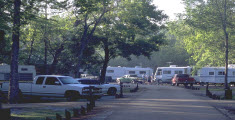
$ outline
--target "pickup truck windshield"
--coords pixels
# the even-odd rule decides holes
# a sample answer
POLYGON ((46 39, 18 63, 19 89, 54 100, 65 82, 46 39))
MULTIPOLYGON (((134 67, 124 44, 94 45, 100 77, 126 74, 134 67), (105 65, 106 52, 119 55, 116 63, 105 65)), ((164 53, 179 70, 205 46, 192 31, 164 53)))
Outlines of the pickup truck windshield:
POLYGON ((70 77, 59 77, 60 81, 64 84, 79 84, 74 78, 70 77))

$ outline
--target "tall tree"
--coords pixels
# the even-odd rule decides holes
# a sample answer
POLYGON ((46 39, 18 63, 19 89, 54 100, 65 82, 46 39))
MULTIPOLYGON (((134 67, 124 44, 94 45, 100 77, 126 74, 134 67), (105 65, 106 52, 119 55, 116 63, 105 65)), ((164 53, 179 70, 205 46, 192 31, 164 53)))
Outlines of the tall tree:
POLYGON ((100 23, 104 15, 108 10, 107 5, 109 4, 109 0, 100 0, 96 1, 92 0, 83 0, 79 1, 74 1, 74 5, 75 9, 74 10, 74 14, 76 15, 77 19, 75 23, 75 27, 80 27, 82 31, 82 32, 77 38, 76 36, 77 43, 78 50, 77 55, 78 58, 76 72, 77 70, 77 74, 76 77, 80 77, 80 75, 79 70, 80 70, 83 57, 83 53, 88 44, 92 37, 96 29, 96 28, 100 23))
POLYGON ((13 25, 12 42, 13 40, 12 49, 11 65, 10 82, 9 92, 8 95, 9 103, 12 103, 10 104, 17 102, 19 95, 19 86, 18 82, 19 78, 18 69, 18 64, 19 46, 19 42, 20 20, 20 12, 21 0, 14 0, 14 8, 13 21, 13 25))
POLYGON ((112 11, 105 15, 103 24, 99 29, 99 35, 102 36, 101 39, 102 47, 104 51, 104 61, 103 66, 101 71, 101 75, 100 80, 104 83, 106 70, 108 64, 110 60, 118 56, 121 56, 130 60, 132 54, 133 55, 138 56, 143 55, 149 58, 153 51, 158 51, 161 44, 163 44, 164 36, 161 31, 165 27, 161 23, 168 17, 159 10, 156 10, 156 7, 152 5, 150 0, 139 0, 135 1, 128 0, 124 1, 118 2, 112 11))
MULTIPOLYGON (((228 66, 229 38, 229 34, 234 32, 233 27, 234 29, 234 22, 233 18, 234 14, 234 9, 235 5, 234 0, 219 0, 199 1, 197 0, 193 1, 189 1, 185 0, 186 5, 188 14, 187 23, 192 26, 198 29, 202 30, 202 32, 207 33, 213 31, 217 31, 217 34, 221 33, 219 37, 223 37, 224 47, 223 51, 224 49, 225 73, 225 89, 229 89, 228 82, 227 83, 228 70, 228 66)), ((216 34, 215 32, 214 35, 216 34)))
POLYGON ((235 4, 234 0, 184 0, 186 7, 186 14, 182 18, 184 19, 175 24, 174 23, 176 29, 171 30, 178 34, 177 36, 185 41, 187 51, 192 52, 195 61, 196 59, 197 65, 201 67, 207 65, 219 66, 225 63, 225 89, 230 89, 227 82, 228 66, 228 61, 234 59, 234 58, 228 56, 228 52, 235 51, 232 49, 229 50, 230 47, 229 42, 234 42, 230 40, 234 35, 234 12, 235 4))

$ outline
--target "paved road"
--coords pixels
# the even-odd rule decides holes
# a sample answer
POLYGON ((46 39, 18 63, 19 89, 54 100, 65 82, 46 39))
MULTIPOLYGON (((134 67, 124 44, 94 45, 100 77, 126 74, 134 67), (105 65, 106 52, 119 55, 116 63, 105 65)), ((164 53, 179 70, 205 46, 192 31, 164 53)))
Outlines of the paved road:
POLYGON ((94 117, 93 119, 98 120, 155 120, 230 120, 221 113, 207 103, 206 100, 199 99, 198 97, 193 95, 186 90, 182 88, 170 86, 160 86, 150 85, 140 86, 141 87, 146 87, 146 90, 139 93, 136 93, 134 97, 130 98, 125 98, 119 103, 112 103, 112 108, 107 111, 102 115, 94 117))

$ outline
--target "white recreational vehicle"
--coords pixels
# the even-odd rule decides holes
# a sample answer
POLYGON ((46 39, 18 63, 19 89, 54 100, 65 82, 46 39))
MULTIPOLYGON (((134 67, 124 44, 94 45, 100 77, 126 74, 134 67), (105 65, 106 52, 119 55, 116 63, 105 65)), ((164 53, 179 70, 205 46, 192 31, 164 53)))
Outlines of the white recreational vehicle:
MULTIPOLYGON (((197 75, 195 76, 193 76, 197 83, 203 84, 208 82, 209 83, 218 83, 222 84, 224 83, 225 75, 225 67, 203 67, 197 71, 197 75)), ((154 76, 154 79, 158 82, 167 83, 171 83, 171 81, 172 77, 176 74, 187 74, 191 75, 192 69, 192 67, 177 67, 176 65, 172 65, 169 67, 158 67, 154 76)), ((235 66, 229 65, 228 70, 228 83, 235 84, 235 66)))
MULTIPOLYGON (((22 81, 32 81, 33 79, 36 75, 36 73, 35 66, 31 65, 20 65, 18 66, 19 80, 22 81)), ((0 64, 0 81, 8 81, 10 77, 10 65, 4 64, 0 64)))
MULTIPOLYGON (((225 79, 225 67, 204 67, 199 70, 198 71, 198 77, 200 81, 198 82, 203 83, 207 83, 205 82, 212 83, 219 83, 223 84, 225 79)), ((234 84, 235 82, 235 67, 229 66, 228 69, 228 83, 230 83, 234 84)))
POLYGON ((154 78, 156 82, 161 83, 171 83, 171 80, 175 74, 191 74, 192 69, 193 68, 188 66, 186 67, 178 67, 175 65, 170 65, 170 67, 158 67, 155 73, 154 78))
POLYGON ((143 68, 139 66, 133 67, 123 67, 117 66, 119 67, 113 67, 109 66, 107 67, 106 76, 108 76, 112 77, 113 80, 123 76, 125 75, 134 74, 138 76, 138 77, 142 77, 144 75, 148 76, 148 77, 152 75, 153 73, 153 69, 149 68, 143 68))

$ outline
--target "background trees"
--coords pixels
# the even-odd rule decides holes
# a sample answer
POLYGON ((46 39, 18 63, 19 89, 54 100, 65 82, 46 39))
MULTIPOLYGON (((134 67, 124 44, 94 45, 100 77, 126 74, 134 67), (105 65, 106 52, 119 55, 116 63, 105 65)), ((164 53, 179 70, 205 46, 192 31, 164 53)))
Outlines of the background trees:
POLYGON ((101 46, 104 52, 103 65, 101 72, 101 80, 104 80, 105 75, 107 66, 109 61, 117 56, 121 56, 130 60, 132 55, 138 56, 143 55, 150 58, 151 52, 159 50, 159 45, 163 44, 164 36, 160 31, 163 26, 161 23, 168 17, 161 12, 162 11, 157 11, 155 6, 151 5, 151 1, 146 0, 136 1, 130 1, 126 1, 118 2, 118 4, 114 7, 113 11, 108 13, 104 15, 104 19, 103 23, 99 29, 98 34, 102 45, 101 46))
POLYGON ((186 14, 182 16, 182 19, 178 21, 171 24, 172 28, 171 30, 179 39, 183 39, 187 50, 190 53, 192 53, 192 56, 195 61, 197 66, 202 67, 207 65, 214 66, 222 66, 225 62, 225 89, 229 89, 227 82, 228 65, 229 61, 233 61, 234 59, 233 53, 234 50, 232 46, 235 42, 229 38, 234 38, 234 12, 235 4, 234 0, 206 0, 208 1, 202 0, 184 0, 186 7, 186 14), (231 55, 228 54, 231 53, 231 55))

